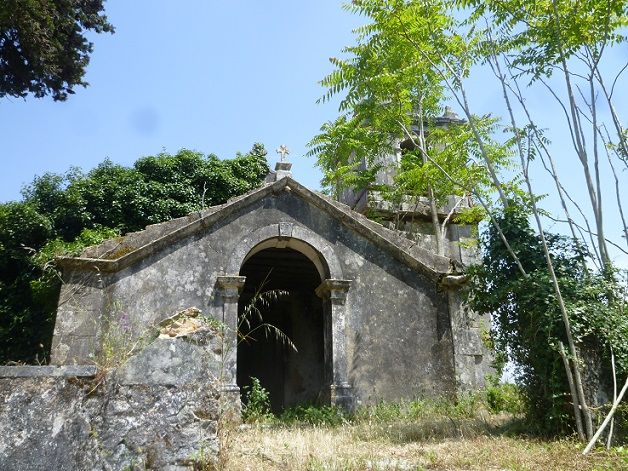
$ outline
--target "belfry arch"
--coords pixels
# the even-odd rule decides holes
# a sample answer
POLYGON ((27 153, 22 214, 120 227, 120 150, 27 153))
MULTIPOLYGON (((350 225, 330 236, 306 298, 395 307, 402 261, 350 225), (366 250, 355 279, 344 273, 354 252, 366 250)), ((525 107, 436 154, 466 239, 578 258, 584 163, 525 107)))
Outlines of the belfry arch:
MULTIPOLYGON (((349 409, 353 407, 353 396, 348 381, 346 348, 346 298, 351 282, 342 278, 341 266, 331 246, 309 229, 290 223, 278 223, 261 228, 243 238, 230 258, 227 276, 219 276, 217 282, 220 293, 224 293, 223 318, 226 324, 245 333, 251 328, 242 323, 244 310, 259 291, 282 290, 288 292, 264 312, 264 321, 277 327, 288 336, 298 349, 297 353, 284 341, 271 334, 267 337, 261 328, 248 338, 230 338, 232 348, 226 362, 226 390, 235 394, 243 387, 249 385, 251 376, 257 377, 265 388, 270 390, 272 407, 276 410, 302 403, 316 402, 337 405, 349 409)), ((260 322, 255 320, 251 325, 254 329, 260 322)))

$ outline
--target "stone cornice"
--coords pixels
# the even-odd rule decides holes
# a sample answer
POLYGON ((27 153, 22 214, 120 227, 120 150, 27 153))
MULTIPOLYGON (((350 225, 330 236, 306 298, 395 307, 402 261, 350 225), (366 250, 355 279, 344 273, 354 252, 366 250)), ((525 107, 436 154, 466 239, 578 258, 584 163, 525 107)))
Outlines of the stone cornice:
POLYGON ((58 257, 55 262, 64 269, 115 273, 167 248, 173 244, 202 230, 211 227, 220 220, 270 195, 280 195, 284 192, 290 192, 312 205, 320 209, 394 256, 397 260, 438 282, 445 274, 461 272, 460 267, 453 259, 437 255, 418 246, 413 242, 397 233, 369 220, 363 215, 352 210, 347 206, 317 192, 311 191, 291 178, 287 177, 274 183, 266 185, 249 193, 234 199, 223 205, 218 210, 205 215, 199 213, 196 219, 162 236, 115 259, 70 257, 58 257))

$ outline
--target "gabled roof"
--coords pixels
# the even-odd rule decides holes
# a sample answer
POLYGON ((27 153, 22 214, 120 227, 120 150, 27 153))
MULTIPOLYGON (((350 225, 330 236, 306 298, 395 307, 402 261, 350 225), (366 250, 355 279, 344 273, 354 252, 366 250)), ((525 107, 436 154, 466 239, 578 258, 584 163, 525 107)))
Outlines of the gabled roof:
POLYGON ((385 228, 381 225, 352 210, 347 206, 319 193, 308 189, 288 176, 278 181, 265 185, 246 194, 233 199, 225 204, 214 207, 163 223, 149 226, 144 230, 106 241, 98 246, 87 248, 80 257, 59 257, 56 262, 63 268, 79 270, 93 270, 110 273, 119 271, 140 261, 145 258, 166 248, 180 240, 212 226, 222 219, 268 196, 286 191, 327 213, 347 227, 357 232, 410 268, 417 270, 436 281, 440 280, 444 275, 459 272, 461 267, 458 262, 450 258, 437 255, 423 248, 395 231, 385 228))

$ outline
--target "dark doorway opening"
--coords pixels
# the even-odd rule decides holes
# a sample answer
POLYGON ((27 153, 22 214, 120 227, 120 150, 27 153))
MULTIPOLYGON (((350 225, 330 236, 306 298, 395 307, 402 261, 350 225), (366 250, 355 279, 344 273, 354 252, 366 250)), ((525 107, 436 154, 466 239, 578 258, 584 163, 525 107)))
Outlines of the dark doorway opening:
MULTIPOLYGON (((314 264, 301 252, 288 248, 267 248, 253 255, 242 266, 240 275, 246 277, 246 282, 239 301, 240 322, 245 308, 249 304, 257 291, 284 290, 288 293, 261 310, 264 322, 273 325, 285 333, 296 347, 297 351, 273 334, 267 335, 265 329, 258 329, 247 338, 239 338, 237 357, 237 382, 243 392, 251 383, 251 377, 258 378, 262 386, 269 392, 272 412, 276 412, 300 404, 317 402, 324 385, 324 321, 322 300, 315 295, 315 289, 321 284, 321 278, 314 264)), ((241 324, 241 330, 253 329, 261 323, 253 318, 250 328, 241 324)))

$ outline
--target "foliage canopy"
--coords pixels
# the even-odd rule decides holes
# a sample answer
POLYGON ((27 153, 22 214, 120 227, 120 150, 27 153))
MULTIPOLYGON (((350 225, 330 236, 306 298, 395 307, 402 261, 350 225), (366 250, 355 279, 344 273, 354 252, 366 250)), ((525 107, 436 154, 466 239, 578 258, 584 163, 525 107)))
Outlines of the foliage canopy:
POLYGON ((23 201, 0 204, 0 364, 10 361, 31 362, 47 362, 61 280, 52 263, 55 256, 63 254, 77 255, 85 247, 126 232, 141 230, 147 225, 182 216, 207 206, 219 204, 259 186, 268 172, 265 148, 256 143, 249 153, 227 160, 184 149, 173 155, 166 153, 141 158, 130 168, 106 160, 86 174, 74 168, 63 175, 47 174, 37 177, 23 191, 23 201))
POLYGON ((54 100, 64 101, 74 91, 74 87, 87 85, 83 78, 94 45, 85 38, 86 31, 113 33, 114 29, 103 13, 103 0, 3 0, 0 4, 0 96, 24 97, 31 92, 37 99, 50 94, 54 100))
MULTIPOLYGON (((516 205, 511 205, 498 218, 501 229, 529 275, 523 276, 494 228, 489 228, 482 240, 483 253, 482 264, 471 268, 472 280, 470 306, 475 312, 492 315, 492 338, 498 358, 511 361, 516 367, 516 379, 523 387, 530 423, 537 431, 548 433, 572 430, 569 389, 560 353, 560 343, 567 343, 559 309, 548 271, 540 238, 532 229, 528 220, 529 213, 516 205)), ((546 233, 554 268, 569 312, 574 338, 583 353, 589 374, 607 373, 601 380, 603 389, 608 389, 611 347, 617 361, 618 373, 623 377, 628 371, 628 306, 615 302, 627 294, 620 291, 617 285, 603 276, 593 274, 584 269, 586 260, 591 256, 571 239, 559 235, 546 233)), ((592 389, 600 378, 588 382, 592 389)), ((590 396, 599 392, 589 389, 590 396)))

